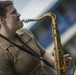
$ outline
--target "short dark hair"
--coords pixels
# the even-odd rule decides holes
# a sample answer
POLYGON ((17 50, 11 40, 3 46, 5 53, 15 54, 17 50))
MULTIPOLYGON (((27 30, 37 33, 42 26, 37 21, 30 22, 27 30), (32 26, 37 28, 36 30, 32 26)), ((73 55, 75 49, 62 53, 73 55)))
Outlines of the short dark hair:
POLYGON ((9 5, 13 5, 13 2, 11 1, 0 1, 0 16, 2 17, 6 17, 7 10, 6 9, 9 5))

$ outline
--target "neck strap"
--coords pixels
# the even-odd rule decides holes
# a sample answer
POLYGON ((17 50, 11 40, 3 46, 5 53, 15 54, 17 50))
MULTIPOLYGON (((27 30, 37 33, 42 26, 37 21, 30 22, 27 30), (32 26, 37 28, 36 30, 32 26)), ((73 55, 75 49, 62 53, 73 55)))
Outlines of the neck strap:
POLYGON ((47 65, 53 68, 54 69, 55 69, 51 64, 41 57, 33 50, 19 37, 16 33, 17 38, 28 48, 25 48, 21 46, 16 44, 2 35, 0 33, 0 37, 1 37, 14 45, 24 51, 34 56, 40 60, 41 60, 47 65))

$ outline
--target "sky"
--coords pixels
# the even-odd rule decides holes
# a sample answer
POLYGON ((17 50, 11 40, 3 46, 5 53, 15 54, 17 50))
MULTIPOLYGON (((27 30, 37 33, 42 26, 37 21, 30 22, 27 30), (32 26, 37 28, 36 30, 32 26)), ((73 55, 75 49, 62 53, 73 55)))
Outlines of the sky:
MULTIPOLYGON (((36 18, 43 14, 53 6, 58 0, 13 0, 14 4, 14 5, 18 11, 21 15, 21 19, 25 19, 36 18)), ((23 26, 27 28, 31 27, 33 24, 34 23, 27 23, 29 24, 26 24, 23 26), (31 25, 31 26, 30 26, 30 25, 31 25)))

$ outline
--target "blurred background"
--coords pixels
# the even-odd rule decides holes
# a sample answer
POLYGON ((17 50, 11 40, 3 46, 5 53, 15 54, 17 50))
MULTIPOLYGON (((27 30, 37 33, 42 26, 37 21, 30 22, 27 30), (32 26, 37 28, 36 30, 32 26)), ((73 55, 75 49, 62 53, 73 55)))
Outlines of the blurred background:
MULTIPOLYGON (((76 60, 76 0, 13 0, 14 3, 16 8, 17 8, 18 11, 21 15, 21 19, 26 19, 37 18, 46 13, 50 12, 55 13, 55 14, 57 17, 58 26, 60 33, 61 40, 63 47, 63 49, 64 53, 68 53, 72 56, 74 63, 76 60)), ((34 22, 24 23, 24 27, 32 31, 38 41, 45 49, 47 51, 52 54, 53 54, 54 50, 53 49, 54 45, 53 41, 52 32, 51 21, 48 17, 47 19, 44 19, 40 21, 34 22)), ((73 64, 72 66, 68 68, 68 74, 71 75, 72 75, 72 73, 74 69, 73 64)), ((54 72, 48 69, 47 70, 48 72, 52 72, 52 75, 55 75, 54 72)))

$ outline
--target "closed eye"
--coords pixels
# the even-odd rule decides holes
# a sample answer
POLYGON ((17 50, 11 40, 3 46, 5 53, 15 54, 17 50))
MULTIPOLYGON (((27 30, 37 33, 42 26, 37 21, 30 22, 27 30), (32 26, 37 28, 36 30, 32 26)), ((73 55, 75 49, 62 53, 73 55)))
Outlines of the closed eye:
POLYGON ((14 10, 10 13, 12 14, 16 14, 17 12, 18 11, 14 10))

